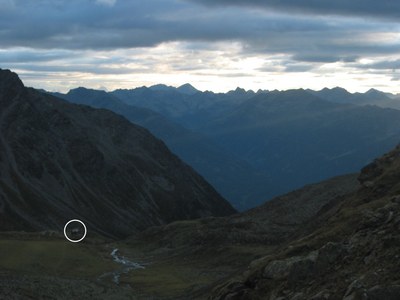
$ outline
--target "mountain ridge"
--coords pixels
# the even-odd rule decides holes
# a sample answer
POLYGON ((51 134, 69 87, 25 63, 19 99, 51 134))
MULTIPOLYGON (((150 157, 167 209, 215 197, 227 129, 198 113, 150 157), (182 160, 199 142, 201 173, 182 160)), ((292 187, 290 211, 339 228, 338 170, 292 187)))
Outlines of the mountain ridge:
POLYGON ((166 223, 178 219, 196 218, 209 215, 228 214, 234 212, 233 208, 208 184, 188 166, 181 162, 175 155, 171 154, 165 145, 146 130, 107 110, 90 108, 86 106, 71 104, 53 96, 44 94, 24 87, 21 81, 15 73, 0 70, 1 139, 2 149, 0 156, 0 185, 2 224, 2 230, 20 229, 33 230, 54 229, 64 225, 67 220, 79 217, 87 223, 93 231, 110 236, 123 236, 152 225, 166 223))

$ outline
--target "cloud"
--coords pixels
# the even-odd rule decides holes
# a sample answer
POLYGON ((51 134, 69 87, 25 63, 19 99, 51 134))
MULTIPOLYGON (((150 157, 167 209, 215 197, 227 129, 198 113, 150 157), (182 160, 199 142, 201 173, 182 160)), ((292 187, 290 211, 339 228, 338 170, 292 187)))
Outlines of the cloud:
POLYGON ((395 59, 397 60, 381 60, 370 63, 359 63, 352 65, 355 67, 365 69, 384 70, 395 70, 400 69, 400 59, 395 59))
POLYGON ((96 0, 97 3, 109 6, 111 6, 115 5, 115 4, 117 0, 96 0))
POLYGON ((284 71, 287 72, 308 72, 314 69, 314 66, 309 64, 288 64, 287 66, 286 64, 284 71))
POLYGON ((400 16, 400 2, 396 1, 388 0, 374 1, 376 0, 344 0, 326 1, 304 0, 286 0, 282 1, 276 0, 190 0, 190 1, 210 6, 236 6, 261 8, 267 10, 275 10, 279 11, 312 14, 352 16, 366 16, 399 20, 400 16))

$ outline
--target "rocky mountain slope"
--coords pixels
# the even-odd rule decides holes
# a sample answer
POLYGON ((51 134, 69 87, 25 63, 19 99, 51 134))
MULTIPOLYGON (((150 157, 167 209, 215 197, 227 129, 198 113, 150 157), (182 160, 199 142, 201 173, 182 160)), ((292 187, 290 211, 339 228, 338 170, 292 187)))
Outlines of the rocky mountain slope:
POLYGON ((228 215, 234 212, 233 208, 202 178, 170 152, 162 142, 152 136, 148 131, 109 111, 90 108, 86 106, 71 104, 52 96, 43 94, 35 90, 25 88, 16 74, 6 70, 0 70, 0 230, 37 230, 62 228, 68 219, 79 218, 86 223, 90 231, 94 231, 109 236, 124 236, 153 225, 158 225, 181 219, 228 215))
POLYGON ((397 148, 363 168, 359 176, 362 186, 355 192, 339 198, 325 207, 303 228, 300 235, 283 243, 272 252, 252 262, 243 274, 220 285, 214 291, 210 299, 326 299, 380 299, 391 300, 400 299, 399 251, 400 245, 400 147, 397 148))

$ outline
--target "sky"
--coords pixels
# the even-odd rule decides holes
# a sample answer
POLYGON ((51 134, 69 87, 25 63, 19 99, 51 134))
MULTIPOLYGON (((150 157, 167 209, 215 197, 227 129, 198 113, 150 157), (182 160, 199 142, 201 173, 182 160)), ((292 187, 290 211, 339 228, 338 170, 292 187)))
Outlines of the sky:
POLYGON ((79 86, 109 90, 120 88, 133 88, 161 83, 174 86, 190 83, 198 89, 225 92, 239 87, 247 89, 274 89, 309 88, 318 90, 327 87, 341 86, 352 92, 376 88, 385 92, 400 93, 400 1, 352 0, 321 1, 313 0, 63 0, 0 0, 0 68, 13 70, 18 73, 26 85, 51 91, 65 92, 79 86))

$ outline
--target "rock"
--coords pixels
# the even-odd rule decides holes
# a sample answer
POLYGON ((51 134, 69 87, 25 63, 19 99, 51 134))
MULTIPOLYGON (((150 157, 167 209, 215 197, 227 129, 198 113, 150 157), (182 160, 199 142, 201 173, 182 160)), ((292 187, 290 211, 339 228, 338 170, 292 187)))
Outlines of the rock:
POLYGON ((363 186, 367 188, 369 188, 373 186, 374 184, 374 182, 372 181, 366 181, 362 183, 363 186))
POLYGON ((269 263, 265 268, 263 274, 264 278, 267 278, 276 280, 280 280, 288 278, 292 281, 295 281, 303 279, 314 273, 314 268, 318 255, 318 251, 312 251, 306 256, 296 256, 283 260, 276 260, 269 263))
POLYGON ((300 257, 293 257, 283 260, 275 260, 269 263, 265 268, 263 273, 263 277, 266 278, 270 279, 279 280, 287 278, 290 272, 291 266, 292 268, 293 263, 301 259, 300 257))
MULTIPOLYGON (((345 297, 348 297, 352 295, 355 295, 356 292, 364 288, 364 284, 358 279, 356 279, 349 285, 346 291, 345 296, 343 299, 344 300, 349 300, 345 297)), ((350 297, 349 299, 354 299, 350 297)))
POLYGON ((383 286, 378 285, 373 287, 367 291, 368 300, 399 300, 400 298, 400 285, 384 286, 383 286))
POLYGON ((363 219, 361 228, 375 228, 386 221, 389 215, 388 211, 382 208, 378 211, 374 211, 368 210, 363 211, 363 219))
POLYGON ((392 299, 400 299, 400 298, 385 298, 387 297, 379 298, 371 298, 370 293, 373 295, 383 295, 382 290, 386 290, 385 289, 377 285, 381 277, 378 273, 374 272, 366 274, 355 280, 349 285, 344 296, 343 300, 352 300, 352 299, 356 300, 361 299, 369 300, 373 299, 378 300, 383 299, 381 300, 392 299), (366 287, 373 286, 375 287, 367 291, 366 287))
POLYGON ((393 196, 391 199, 391 202, 395 203, 400 204, 400 195, 395 195, 397 196, 393 196))
POLYGON ((319 252, 317 262, 317 267, 319 272, 322 272, 328 268, 329 268, 344 254, 346 249, 343 245, 338 243, 328 242, 327 244, 320 248, 318 252, 319 252))
POLYGON ((335 262, 343 253, 345 249, 342 244, 329 242, 318 250, 310 252, 307 256, 296 256, 283 260, 276 260, 269 263, 265 268, 263 274, 265 279, 266 278, 277 280, 287 279, 292 282, 303 280, 313 275, 317 272, 323 272, 332 266, 335 262))
POLYGON ((303 258, 293 263, 293 264, 290 270, 289 276, 288 278, 289 282, 296 282, 302 280, 303 280, 312 276, 316 273, 316 263, 319 255, 318 251, 311 251, 310 254, 303 258))
POLYGON ((373 252, 367 256, 363 259, 364 264, 367 265, 371 263, 374 259, 376 257, 375 252, 373 252))
POLYGON ((310 298, 310 300, 326 300, 330 298, 330 292, 326 290, 323 290, 319 292, 310 298))
POLYGON ((289 299, 292 300, 301 300, 306 299, 306 296, 305 298, 304 293, 300 292, 298 293, 297 293, 291 298, 289 299))
POLYGON ((224 293, 216 298, 212 298, 214 299, 225 300, 242 300, 251 299, 251 295, 249 295, 249 292, 248 287, 241 282, 237 281, 236 281, 229 283, 226 287, 226 288, 229 292, 228 293, 224 293))

